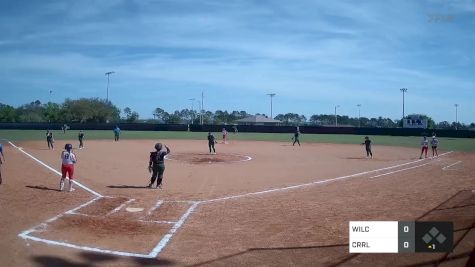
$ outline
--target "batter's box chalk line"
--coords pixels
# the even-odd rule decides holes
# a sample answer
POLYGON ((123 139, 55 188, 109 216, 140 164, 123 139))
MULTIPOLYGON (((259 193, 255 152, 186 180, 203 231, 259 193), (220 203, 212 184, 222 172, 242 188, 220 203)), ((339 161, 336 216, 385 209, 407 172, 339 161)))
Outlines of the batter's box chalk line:
POLYGON ((77 249, 113 255, 146 258, 156 258, 160 252, 164 249, 173 236, 191 214, 197 206, 199 202, 194 202, 180 217, 177 221, 164 221, 144 220, 138 219, 137 221, 144 223, 167 224, 172 225, 168 232, 167 232, 151 250, 148 254, 137 253, 133 252, 113 250, 97 247, 80 245, 65 241, 42 238, 35 236, 35 233, 39 233, 47 231, 50 224, 62 218, 67 215, 76 215, 90 217, 104 217, 119 211, 128 204, 132 203, 136 199, 129 199, 116 208, 109 212, 103 216, 85 214, 77 212, 77 211, 90 205, 106 197, 97 197, 76 207, 51 218, 40 224, 19 234, 20 237, 26 240, 30 240, 52 245, 62 246, 77 249))
MULTIPOLYGON (((143 218, 139 218, 139 221, 152 223, 171 224, 171 229, 165 234, 154 248, 147 254, 112 250, 89 246, 84 246, 62 241, 45 239, 34 236, 33 233, 38 232, 43 232, 47 230, 49 224, 61 218, 66 215, 79 215, 90 216, 79 212, 78 210, 91 204, 101 199, 113 197, 103 195, 76 181, 73 182, 96 197, 74 208, 49 219, 30 229, 21 232, 18 236, 26 240, 30 240, 51 245, 61 246, 76 249, 106 254, 122 256, 145 258, 156 258, 167 245, 176 233, 199 205, 209 203, 265 194, 274 192, 278 192, 310 186, 320 185, 337 181, 360 177, 368 174, 381 172, 424 161, 423 159, 396 165, 349 175, 290 186, 236 195, 206 200, 193 201, 185 200, 168 201, 158 200, 153 207, 146 212, 149 216, 152 212, 157 209, 166 202, 188 203, 190 206, 181 216, 177 221, 148 221, 143 218)), ((8 142, 14 147, 41 165, 59 175, 62 175, 56 170, 9 141, 8 142)), ((127 205, 136 200, 130 199, 115 209, 115 212, 119 211, 127 205)), ((450 151, 438 156, 443 156, 454 152, 450 151)))

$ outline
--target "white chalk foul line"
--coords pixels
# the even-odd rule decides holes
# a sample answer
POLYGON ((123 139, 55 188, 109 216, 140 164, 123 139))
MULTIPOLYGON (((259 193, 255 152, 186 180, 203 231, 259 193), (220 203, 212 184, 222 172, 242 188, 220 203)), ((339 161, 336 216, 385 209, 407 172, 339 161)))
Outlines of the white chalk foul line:
POLYGON ((151 213, 161 206, 163 204, 163 200, 158 200, 154 206, 148 210, 147 215, 151 215, 151 213))
POLYGON ((119 206, 114 209, 105 215, 108 216, 114 213, 118 212, 127 205, 136 200, 134 199, 129 199, 129 200, 123 203, 119 206))
POLYGON ((84 207, 89 205, 94 202, 102 198, 103 197, 97 197, 93 199, 76 207, 65 212, 55 216, 36 226, 20 233, 18 236, 23 238, 26 239, 31 239, 29 235, 31 233, 36 232, 38 228, 45 229, 47 226, 47 224, 55 221, 67 214, 73 214, 78 210, 84 207))
POLYGON ((429 162, 427 163, 426 163, 410 167, 401 169, 394 171, 389 172, 377 175, 370 177, 370 179, 376 178, 389 175, 400 172, 417 168, 425 166, 431 163, 429 162))
POLYGON ((48 240, 31 236, 28 236, 24 239, 29 239, 35 241, 45 243, 50 245, 54 245, 67 247, 82 250, 95 252, 99 253, 116 255, 121 256, 135 257, 144 258, 155 258, 151 256, 146 254, 133 253, 120 251, 117 251, 104 249, 85 246, 76 245, 71 243, 61 242, 52 240, 48 240))
POLYGON ((456 165, 462 162, 463 161, 458 161, 454 163, 449 165, 442 168, 442 170, 447 170, 447 169, 456 165))
MULTIPOLYGON (((25 151, 21 148, 18 147, 10 141, 8 141, 10 145, 11 145, 29 157, 36 161, 36 162, 50 170, 60 176, 62 176, 62 174, 58 171, 46 164, 32 155, 25 151)), ((102 197, 104 196, 98 193, 86 186, 77 181, 73 180, 75 184, 97 197, 102 197)))
MULTIPOLYGON (((202 203, 206 203, 226 200, 239 198, 256 195, 259 195, 267 193, 283 191, 298 188, 328 183, 336 181, 341 180, 352 178, 373 173, 396 168, 412 164, 426 160, 427 159, 418 159, 418 160, 396 165, 368 171, 358 173, 329 179, 311 182, 309 183, 301 184, 285 187, 266 190, 256 192, 246 193, 244 194, 225 197, 207 200, 203 200, 202 203)), ((438 156, 443 156, 451 153, 454 151, 450 151, 438 156)))
POLYGON ((178 230, 183 225, 186 220, 192 213, 201 202, 196 202, 191 205, 191 206, 172 227, 169 231, 160 241, 157 245, 151 252, 149 255, 151 257, 156 257, 163 250, 174 235, 178 230))

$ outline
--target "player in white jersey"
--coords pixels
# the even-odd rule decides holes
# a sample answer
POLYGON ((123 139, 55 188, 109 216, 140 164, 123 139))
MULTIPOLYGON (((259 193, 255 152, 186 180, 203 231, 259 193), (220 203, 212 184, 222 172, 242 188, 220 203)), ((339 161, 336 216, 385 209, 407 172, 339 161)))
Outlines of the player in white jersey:
POLYGON ((434 133, 434 135, 432 137, 431 143, 433 156, 431 157, 438 157, 438 149, 437 151, 438 144, 439 142, 437 138, 434 133))
POLYGON ((63 191, 65 179, 67 175, 69 179, 69 191, 70 193, 73 189, 73 185, 74 165, 77 160, 75 155, 73 154, 72 150, 72 146, 71 144, 67 144, 65 145, 65 149, 66 150, 61 153, 62 165, 61 169, 62 175, 62 177, 60 181, 60 190, 63 191))
POLYGON ((420 158, 421 160, 424 153, 425 151, 425 158, 427 158, 428 147, 429 141, 426 136, 424 136, 422 141, 421 142, 421 153, 420 158))

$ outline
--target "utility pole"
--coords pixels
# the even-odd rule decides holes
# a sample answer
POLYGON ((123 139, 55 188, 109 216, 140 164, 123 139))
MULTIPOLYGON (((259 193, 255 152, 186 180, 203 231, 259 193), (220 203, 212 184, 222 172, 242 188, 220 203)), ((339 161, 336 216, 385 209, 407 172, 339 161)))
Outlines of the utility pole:
POLYGON ((361 127, 360 118, 360 112, 361 104, 357 104, 358 110, 358 127, 361 127))
POLYGON ((403 113, 402 120, 402 127, 404 127, 405 110, 405 93, 409 90, 406 88, 401 88, 400 91, 401 91, 403 96, 402 109, 403 113))
POLYGON ((335 127, 338 127, 337 114, 337 108, 341 107, 338 105, 336 106, 335 107, 335 127))
POLYGON ((273 119, 273 97, 277 94, 273 93, 270 93, 266 95, 270 96, 271 102, 271 119, 273 119))
POLYGON ((193 98, 192 98, 188 100, 192 101, 191 102, 191 124, 193 124, 194 118, 194 101, 197 99, 193 98))
POLYGON ((109 90, 110 76, 110 75, 116 73, 112 71, 108 72, 105 73, 105 74, 107 77, 108 78, 107 87, 106 100, 108 101, 109 90))
POLYGON ((456 121, 455 128, 457 131, 458 129, 458 108, 459 104, 454 104, 456 112, 456 118, 455 123, 456 121))
POLYGON ((201 124, 202 126, 204 121, 203 120, 204 107, 203 106, 204 93, 202 90, 201 99, 201 124))

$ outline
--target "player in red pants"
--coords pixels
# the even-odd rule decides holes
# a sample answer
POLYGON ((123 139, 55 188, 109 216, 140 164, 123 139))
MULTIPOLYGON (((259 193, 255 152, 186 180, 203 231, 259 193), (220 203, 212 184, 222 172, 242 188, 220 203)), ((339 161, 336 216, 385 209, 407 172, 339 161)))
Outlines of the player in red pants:
POLYGON ((74 189, 73 188, 74 164, 77 162, 76 157, 73 153, 72 150, 72 146, 71 144, 67 144, 65 145, 65 149, 66 150, 61 153, 62 165, 61 169, 62 175, 62 177, 60 181, 60 191, 63 191, 64 187, 64 181, 68 175, 69 181, 69 187, 68 191, 70 192, 74 189))
POLYGON ((421 144, 421 152, 420 159, 422 159, 422 156, 425 152, 425 158, 427 158, 428 149, 429 141, 426 136, 424 136, 422 141, 421 144))

